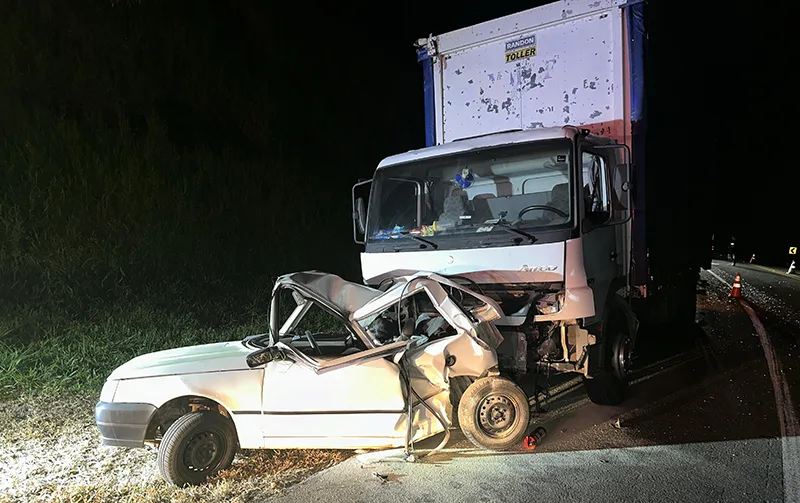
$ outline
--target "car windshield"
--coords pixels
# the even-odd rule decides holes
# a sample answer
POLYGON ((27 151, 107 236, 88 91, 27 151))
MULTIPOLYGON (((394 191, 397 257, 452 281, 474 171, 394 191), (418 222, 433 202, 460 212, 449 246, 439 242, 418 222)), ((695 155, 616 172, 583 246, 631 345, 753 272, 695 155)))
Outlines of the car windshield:
POLYGON ((572 166, 571 143, 565 139, 508 146, 445 156, 380 169, 376 175, 369 207, 367 233, 370 241, 395 238, 410 234, 414 236, 440 236, 495 232, 508 235, 508 227, 503 227, 503 223, 518 229, 532 230, 569 224, 572 220, 570 183, 572 166))

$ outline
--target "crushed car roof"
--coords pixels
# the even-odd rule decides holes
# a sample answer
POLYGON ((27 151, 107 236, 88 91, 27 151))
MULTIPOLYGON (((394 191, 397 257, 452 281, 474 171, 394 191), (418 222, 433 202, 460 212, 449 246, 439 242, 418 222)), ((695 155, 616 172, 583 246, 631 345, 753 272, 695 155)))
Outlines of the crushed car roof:
POLYGON ((383 294, 381 291, 362 285, 345 280, 337 275, 316 271, 303 271, 280 276, 276 281, 276 287, 280 285, 299 286, 304 288, 348 314, 354 312, 373 299, 383 294))
POLYGON ((283 275, 277 278, 275 285, 276 289, 282 286, 293 286, 301 288, 340 309, 343 313, 356 319, 360 319, 373 313, 380 306, 385 307, 397 301, 402 297, 413 295, 422 286, 414 280, 428 279, 447 286, 461 290, 470 294, 481 300, 493 314, 484 313, 482 317, 489 319, 495 319, 501 315, 502 311, 495 301, 468 289, 452 280, 433 273, 421 271, 411 275, 394 278, 395 282, 391 287, 383 291, 348 281, 334 274, 317 271, 304 271, 283 275), (409 288, 412 284, 416 286, 409 288))

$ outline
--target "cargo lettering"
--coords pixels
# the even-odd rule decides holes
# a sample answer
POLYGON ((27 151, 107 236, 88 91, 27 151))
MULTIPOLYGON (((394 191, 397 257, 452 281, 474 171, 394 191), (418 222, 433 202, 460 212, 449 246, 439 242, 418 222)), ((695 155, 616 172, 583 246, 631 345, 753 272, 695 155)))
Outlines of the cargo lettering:
POLYGON ((536 47, 534 46, 506 53, 505 56, 505 62, 507 63, 531 57, 536 55, 536 47))
POLYGON ((506 42, 505 47, 506 52, 527 47, 536 45, 536 35, 532 35, 517 40, 506 42))
POLYGON ((505 43, 505 62, 507 63, 536 56, 536 35, 532 34, 515 40, 509 41, 505 43))

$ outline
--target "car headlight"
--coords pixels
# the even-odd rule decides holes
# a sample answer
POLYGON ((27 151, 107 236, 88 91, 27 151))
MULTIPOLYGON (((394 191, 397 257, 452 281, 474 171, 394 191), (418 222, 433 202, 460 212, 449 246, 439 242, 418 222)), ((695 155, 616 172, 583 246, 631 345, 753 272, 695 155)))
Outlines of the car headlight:
POLYGON ((112 402, 118 386, 119 382, 118 380, 107 380, 104 385, 101 391, 100 397, 100 401, 109 403, 112 402))

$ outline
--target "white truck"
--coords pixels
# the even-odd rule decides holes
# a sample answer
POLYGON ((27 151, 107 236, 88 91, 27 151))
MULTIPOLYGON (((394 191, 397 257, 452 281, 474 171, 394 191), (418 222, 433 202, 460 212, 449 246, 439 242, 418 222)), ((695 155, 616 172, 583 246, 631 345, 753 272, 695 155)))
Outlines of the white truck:
MULTIPOLYGON (((425 270, 456 280, 497 301, 504 313, 496 322, 505 339, 498 350, 502 373, 519 382, 545 368, 584 374, 587 394, 595 403, 616 404, 624 400, 636 337, 641 317, 662 321, 693 321, 698 270, 711 264, 700 246, 684 246, 675 254, 667 247, 694 232, 668 239, 653 225, 667 220, 656 214, 652 222, 646 222, 645 197, 658 189, 644 179, 665 166, 657 154, 645 150, 645 4, 622 0, 563 0, 455 31, 417 40, 418 59, 423 66, 427 147, 384 158, 370 180, 363 180, 352 187, 354 241, 364 245, 361 261, 364 284, 385 289, 397 277, 425 270)), ((683 219, 693 222, 688 208, 683 219)))

